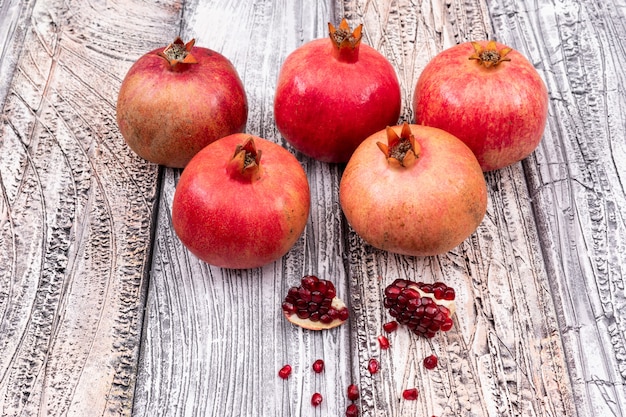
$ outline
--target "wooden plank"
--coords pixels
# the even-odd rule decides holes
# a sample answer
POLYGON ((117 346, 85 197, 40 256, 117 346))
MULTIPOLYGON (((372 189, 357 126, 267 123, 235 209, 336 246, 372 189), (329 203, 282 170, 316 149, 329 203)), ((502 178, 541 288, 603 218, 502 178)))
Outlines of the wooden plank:
MULTIPOLYGON (((165 170, 156 236, 151 283, 148 296, 144 339, 140 361, 135 408, 136 415, 201 416, 281 416, 344 415, 347 404, 345 389, 351 381, 352 362, 349 324, 331 331, 315 333, 297 328, 283 319, 280 305, 289 287, 297 283, 304 274, 315 274, 334 281, 341 297, 349 296, 344 263, 343 226, 337 200, 339 167, 317 162, 298 155, 310 179, 312 199, 311 216, 303 236, 289 254, 279 261, 261 268, 239 271, 219 269, 200 262, 184 249, 171 228, 171 204, 179 170, 165 170), (281 380, 276 373, 286 362, 293 366, 293 375, 286 381, 281 380), (312 363, 319 358, 326 360, 326 371, 318 375, 311 370, 312 363), (309 403, 314 392, 323 393, 324 401, 317 411, 309 403)), ((275 127, 272 114, 274 91, 280 65, 288 54, 304 42, 326 35, 328 21, 335 21, 334 10, 327 2, 264 1, 235 3, 225 0, 213 0, 204 4, 191 4, 185 10, 184 37, 196 37, 196 44, 220 51, 233 62, 244 82, 250 109, 247 131, 286 146, 275 127)))
POLYGON ((24 32, 22 41, 16 31, 0 43, 16 49, 3 56, 16 60, 14 65, 4 60, 1 69, 15 67, 6 91, 0 128, 0 315, 0 415, 130 415, 133 395, 147 273, 153 212, 157 194, 157 167, 146 163, 128 151, 114 121, 116 96, 121 80, 139 52, 155 46, 151 43, 171 38, 180 23, 181 7, 175 3, 148 4, 142 1, 103 5, 91 2, 43 0, 36 2, 10 2, 8 10, 15 20, 9 22, 24 32))
POLYGON ((626 173, 626 153, 623 140, 626 135, 625 96, 626 74, 622 63, 626 58, 626 1, 574 1, 525 3, 495 0, 489 4, 497 37, 524 52, 541 72, 551 93, 550 118, 545 137, 536 153, 524 165, 526 171, 551 289, 555 301, 570 376, 580 416, 602 415, 626 416, 626 295, 624 291, 626 256, 626 196, 624 180, 626 173))
MULTIPOLYGON (((372 377, 362 370, 360 382, 363 389, 362 409, 369 415, 384 416, 388 415, 539 416, 576 416, 554 308, 530 203, 531 199, 520 164, 510 167, 486 175, 489 191, 489 207, 485 219, 475 234, 457 248, 444 255, 428 258, 394 256, 368 247, 351 230, 348 244, 352 306, 358 318, 356 344, 360 369, 364 369, 370 357, 381 360, 382 372, 372 377), (380 351, 374 341, 382 332, 382 324, 392 318, 382 308, 383 289, 397 277, 428 282, 443 280, 457 289, 457 310, 455 327, 448 333, 427 341, 402 329, 390 335, 391 350, 380 351), (434 371, 424 370, 421 360, 434 352, 440 359, 440 366, 434 371), (402 390, 412 387, 420 389, 420 400, 414 402, 402 400, 402 390)), ((487 6, 482 1, 422 2, 345 1, 352 21, 364 21, 365 38, 387 56, 401 75, 404 95, 404 120, 412 121, 411 102, 414 87, 422 68, 435 53, 456 43, 493 36, 487 6)))

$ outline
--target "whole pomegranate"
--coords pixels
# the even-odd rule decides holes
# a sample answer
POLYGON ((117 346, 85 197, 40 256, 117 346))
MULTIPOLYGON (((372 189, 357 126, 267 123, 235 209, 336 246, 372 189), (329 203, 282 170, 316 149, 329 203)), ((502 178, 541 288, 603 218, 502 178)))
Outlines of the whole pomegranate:
POLYGON ((354 150, 366 137, 387 126, 396 124, 400 113, 401 97, 399 82, 392 66, 382 55, 373 48, 361 43, 362 24, 352 32, 344 18, 338 28, 329 23, 329 38, 314 40, 303 45, 289 55, 280 70, 274 104, 275 119, 277 127, 286 140, 296 149, 309 156, 324 162, 347 162, 354 150))
POLYGON ((545 129, 548 109, 548 96, 545 84, 533 66, 523 55, 509 47, 492 41, 463 43, 443 51, 432 59, 426 66, 418 79, 413 98, 413 107, 417 123, 440 128, 447 131, 462 140, 472 149, 484 171, 495 170, 512 164, 523 159, 536 149, 545 129))
POLYGON ((340 203, 349 224, 366 242, 377 248, 404 255, 423 256, 441 254, 455 247, 475 231, 485 215, 487 203, 487 191, 484 176, 476 159, 468 147, 452 135, 440 129, 418 125, 405 125, 390 127, 369 137, 357 148, 347 165, 341 179, 339 193, 340 203))
POLYGON ((243 131, 247 120, 248 107, 243 85, 234 67, 227 58, 210 49, 194 46, 194 39, 186 44, 178 38, 166 48, 160 48, 147 53, 138 59, 129 70, 122 83, 117 102, 117 121, 121 132, 129 147, 140 156, 148 161, 166 166, 182 168, 199 151, 211 142, 227 135, 243 131))
POLYGON ((303 232, 308 218, 310 205, 310 192, 306 174, 296 158, 283 147, 267 140, 239 132, 215 141, 196 154, 183 170, 174 195, 172 213, 172 221, 174 229, 181 241, 192 253, 205 262, 219 267, 240 269, 258 267, 274 261, 288 252, 303 232))

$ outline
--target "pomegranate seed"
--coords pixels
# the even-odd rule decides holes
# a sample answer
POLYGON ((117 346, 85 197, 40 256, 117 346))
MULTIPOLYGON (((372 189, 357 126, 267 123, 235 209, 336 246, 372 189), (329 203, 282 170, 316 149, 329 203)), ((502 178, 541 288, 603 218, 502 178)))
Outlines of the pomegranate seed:
POLYGON ((384 335, 380 335, 379 337, 378 335, 378 341, 381 349, 385 350, 389 348, 390 346, 388 339, 384 335))
POLYGON ((319 359, 315 361, 312 366, 313 371, 317 373, 321 373, 324 369, 324 361, 321 359, 319 359))
POLYGON ((418 397, 418 392, 417 388, 410 388, 412 389, 407 389, 403 391, 403 398, 406 400, 416 400, 418 397))
POLYGON ((347 396, 349 400, 354 401, 358 399, 359 397, 359 392, 358 387, 354 384, 350 384, 347 389, 347 396))
POLYGON ((314 393, 311 399, 311 404, 316 407, 318 406, 322 403, 323 399, 322 395, 319 393, 314 393))
POLYGON ((278 373, 279 377, 283 379, 287 379, 290 375, 292 371, 292 368, 289 364, 285 365, 280 369, 278 373))
POLYGON ((433 369, 438 366, 437 365, 438 363, 438 359, 436 355, 431 355, 424 358, 423 363, 425 368, 428 369, 433 369))
POLYGON ((383 324, 383 329, 387 332, 389 333, 395 331, 397 328, 398 327, 398 323, 395 321, 390 321, 390 322, 383 324))
POLYGON ((346 413, 346 417, 358 417, 359 413, 358 407, 354 404, 350 404, 347 408, 346 413))
POLYGON ((379 361, 373 358, 371 360, 370 358, 368 365, 368 369, 371 374, 374 374, 378 372, 379 370, 379 361))

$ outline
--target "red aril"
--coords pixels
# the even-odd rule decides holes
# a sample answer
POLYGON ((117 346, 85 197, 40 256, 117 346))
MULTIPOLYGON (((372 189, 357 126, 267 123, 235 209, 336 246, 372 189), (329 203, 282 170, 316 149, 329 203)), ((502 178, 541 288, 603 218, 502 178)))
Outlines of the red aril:
POLYGON ((436 355, 430 355, 423 359, 423 364, 425 368, 431 370, 437 367, 438 361, 438 359, 436 355))
POLYGON ((359 410, 356 404, 351 404, 347 407, 346 412, 346 417, 358 417, 359 415, 359 410))
POLYGON ((172 214, 173 227, 183 244, 200 259, 212 265, 227 268, 252 268, 261 266, 276 260, 288 252, 303 232, 309 214, 310 198, 308 181, 304 171, 297 159, 283 147, 264 139, 246 134, 234 134, 221 139, 207 146, 192 159, 184 170, 177 185, 173 201, 172 214))
POLYGON ((369 360, 368 365, 368 371, 372 374, 378 373, 380 365, 377 359, 373 358, 369 360))
POLYGON ((386 332, 390 333, 396 330, 398 326, 398 323, 395 321, 391 321, 384 324, 383 323, 383 328, 386 332))
POLYGON ((323 399, 322 395, 319 393, 314 393, 311 399, 311 404, 315 407, 319 406, 322 403, 323 399))
POLYGON ((375 132, 397 123, 400 112, 401 98, 400 86, 394 69, 384 56, 371 47, 360 42, 362 25, 352 32, 344 18, 337 29, 329 23, 329 38, 312 40, 298 48, 289 55, 280 70, 274 104, 276 125, 283 136, 294 148, 307 155, 325 162, 347 162, 351 154, 364 139, 375 132))
POLYGON ((228 59, 216 52, 206 48, 194 46, 194 39, 186 44, 178 38, 167 47, 154 50, 140 57, 129 70, 122 82, 117 101, 117 121, 121 132, 129 147, 141 157, 151 162, 171 167, 183 168, 193 156, 208 144, 222 137, 243 131, 246 124, 248 108, 244 87, 235 69, 228 59))
POLYGON ((407 400, 417 400, 418 396, 418 389, 416 388, 412 388, 410 389, 405 389, 402 394, 404 399, 407 400))
POLYGON ((347 389, 347 395, 348 399, 352 401, 356 401, 359 397, 359 390, 356 384, 350 384, 347 389))
POLYGON ((287 379, 291 374, 292 370, 292 367, 288 364, 286 364, 280 369, 278 373, 279 377, 283 379, 287 379))
POLYGON ((384 350, 389 349, 390 345, 389 340, 383 335, 379 335, 378 338, 378 340, 380 348, 384 350))
POLYGON ((378 132, 365 140, 353 154, 345 169, 340 183, 339 196, 341 206, 349 224, 366 242, 377 248, 396 253, 417 256, 437 255, 449 251, 464 241, 480 224, 485 214, 487 205, 487 190, 483 173, 475 157, 469 148, 459 140, 443 130, 430 127, 404 124, 378 132))
POLYGON ((445 50, 433 58, 425 67, 418 80, 413 99, 413 107, 416 117, 416 123, 443 129, 457 137, 468 145, 475 154, 483 170, 488 171, 504 167, 527 157, 537 146, 544 132, 548 110, 548 95, 546 86, 533 65, 519 52, 499 43, 481 41, 463 43, 445 50))
POLYGON ((312 368, 315 373, 319 373, 323 372, 324 368, 324 362, 322 359, 318 359, 313 363, 312 368))

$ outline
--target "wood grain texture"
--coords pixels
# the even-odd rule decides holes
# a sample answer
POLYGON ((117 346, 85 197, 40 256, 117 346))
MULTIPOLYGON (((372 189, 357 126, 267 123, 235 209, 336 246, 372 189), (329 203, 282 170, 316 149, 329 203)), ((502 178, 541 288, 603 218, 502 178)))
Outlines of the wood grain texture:
MULTIPOLYGON (((219 269, 200 262, 185 250, 171 228, 171 204, 179 170, 165 170, 157 225, 151 283, 146 308, 145 334, 140 361, 135 408, 136 415, 199 416, 299 416, 344 415, 347 404, 345 389, 352 380, 351 328, 347 325, 328 332, 305 331, 290 324, 283 318, 280 306, 289 287, 297 283, 307 273, 334 280, 340 297, 348 298, 342 219, 337 200, 339 168, 297 155, 309 177, 311 189, 311 215, 303 236, 285 258, 262 268, 240 271, 219 269), (286 381, 281 380, 276 373, 287 362, 293 367, 293 375, 286 381), (326 361, 326 372, 314 374, 310 366, 319 357, 326 361), (309 402, 314 392, 321 392, 325 399, 320 407, 314 409, 309 402)), ((287 146, 275 128, 273 116, 273 96, 280 66, 288 54, 304 42, 327 35, 327 21, 334 21, 334 10, 325 2, 264 1, 234 3, 226 0, 187 4, 182 36, 196 38, 196 44, 217 50, 232 61, 245 85, 250 109, 246 131, 287 146)))
POLYGON ((121 79, 135 58, 134 47, 143 50, 151 46, 144 39, 171 37, 178 23, 180 12, 178 5, 149 6, 140 2, 107 5, 76 1, 47 0, 36 2, 12 2, 3 18, 14 31, 4 41, 2 70, 13 68, 3 104, 0 129, 0 313, 0 415, 130 415, 133 396, 151 233, 152 215, 157 193, 157 167, 146 164, 129 151, 118 131, 115 119, 115 102, 121 79))
POLYGON ((626 258, 626 196, 624 182, 626 175, 626 120, 623 110, 626 105, 626 73, 622 64, 626 58, 626 3, 622 1, 540 1, 525 7, 513 1, 491 1, 490 10, 498 38, 524 52, 540 71, 547 83, 551 102, 549 123, 544 139, 533 157, 527 160, 524 165, 552 293, 556 304, 566 357, 579 415, 626 416, 626 294, 624 289, 626 258))
MULTIPOLYGON (((489 191, 489 205, 487 215, 475 234, 457 248, 442 256, 425 258, 395 256, 371 248, 350 230, 348 248, 353 305, 358 317, 356 347, 362 369, 371 356, 379 358, 383 366, 382 374, 372 377, 363 372, 361 378, 364 394, 361 404, 366 415, 379 416, 393 415, 534 416, 573 416, 576 412, 570 387, 554 308, 530 203, 530 197, 520 163, 486 175, 489 191), (427 341, 402 330, 391 335, 392 349, 380 352, 374 342, 382 330, 382 324, 392 318, 382 308, 383 290, 396 278, 430 282, 442 280, 457 289, 457 310, 455 327, 446 334, 427 341), (441 359, 436 371, 426 371, 420 361, 433 352, 441 359), (402 401, 402 390, 416 386, 420 392, 420 401, 402 401)), ((411 105, 413 90, 423 66, 439 51, 460 42, 493 37, 487 6, 481 1, 423 2, 346 1, 345 8, 353 21, 364 21, 365 39, 388 57, 401 76, 404 100, 403 120, 412 121, 411 105)))

